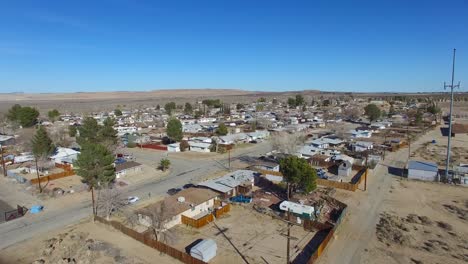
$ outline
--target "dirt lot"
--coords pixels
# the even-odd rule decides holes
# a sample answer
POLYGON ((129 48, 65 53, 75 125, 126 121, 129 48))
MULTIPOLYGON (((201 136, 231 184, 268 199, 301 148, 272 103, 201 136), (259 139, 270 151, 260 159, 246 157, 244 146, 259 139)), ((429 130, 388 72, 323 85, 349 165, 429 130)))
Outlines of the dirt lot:
POLYGON ((45 261, 36 263, 128 263, 136 264, 151 263, 174 263, 173 259, 167 256, 161 256, 159 252, 140 243, 102 224, 87 221, 64 229, 59 232, 43 235, 15 245, 0 251, 0 263, 32 263, 37 260, 41 260, 45 261), (67 262, 70 258, 70 261, 75 260, 76 262, 67 262))
MULTIPOLYGON (((248 206, 235 206, 230 207, 233 209, 226 216, 216 221, 216 223, 225 233, 239 250, 248 259, 249 263, 282 263, 286 262, 286 238, 280 234, 286 234, 286 224, 270 217, 256 212, 248 206)), ((175 247, 184 250, 189 245, 198 239, 209 238, 214 239, 218 246, 218 251, 217 255, 210 263, 216 264, 220 263, 224 264, 231 263, 243 263, 242 259, 229 242, 219 231, 214 224, 210 224, 200 229, 187 227, 180 225, 172 229, 177 241, 174 243, 175 247)), ((298 238, 291 241, 291 249, 292 259, 299 253, 307 242, 312 238, 315 233, 306 231, 301 227, 295 226, 291 228, 291 236, 298 238)))
POLYGON ((383 204, 379 222, 375 228, 375 234, 360 258, 363 263, 466 263, 468 259, 468 197, 466 188, 448 185, 405 180, 394 178, 389 192, 383 204))

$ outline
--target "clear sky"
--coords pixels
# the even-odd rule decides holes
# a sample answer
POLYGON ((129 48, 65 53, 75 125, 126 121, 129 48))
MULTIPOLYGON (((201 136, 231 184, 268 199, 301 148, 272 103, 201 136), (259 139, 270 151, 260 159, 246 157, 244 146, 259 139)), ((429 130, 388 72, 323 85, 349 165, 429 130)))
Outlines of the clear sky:
POLYGON ((456 80, 462 81, 462 90, 466 92, 468 85, 468 0, 451 0, 325 1, 309 0, 303 1, 217 0, 213 1, 141 0, 56 0, 0 0, 0 92, 56 92, 138 90, 181 88, 233 88, 264 91, 299 90, 314 89, 333 91, 430 92, 443 91, 442 83, 450 80, 452 48, 457 48, 457 63, 456 80))

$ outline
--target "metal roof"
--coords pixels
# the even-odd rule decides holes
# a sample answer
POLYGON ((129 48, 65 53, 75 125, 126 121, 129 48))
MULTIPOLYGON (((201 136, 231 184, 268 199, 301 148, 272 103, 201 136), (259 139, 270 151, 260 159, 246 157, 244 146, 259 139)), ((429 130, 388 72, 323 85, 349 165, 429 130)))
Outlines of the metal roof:
POLYGON ((249 170, 238 170, 231 173, 225 175, 219 178, 202 182, 197 185, 204 186, 217 191, 224 193, 231 191, 234 188, 246 182, 254 180, 254 176, 257 172, 249 170))
POLYGON ((436 163, 424 161, 420 161, 411 160, 408 164, 408 169, 416 170, 429 171, 434 172, 438 172, 438 167, 436 163))

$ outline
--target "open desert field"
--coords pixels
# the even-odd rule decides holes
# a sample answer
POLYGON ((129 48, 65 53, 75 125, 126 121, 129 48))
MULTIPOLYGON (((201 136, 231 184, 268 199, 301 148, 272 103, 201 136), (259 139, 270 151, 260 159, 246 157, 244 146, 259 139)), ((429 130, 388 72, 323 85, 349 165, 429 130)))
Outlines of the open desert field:
POLYGON ((424 264, 437 263, 466 263, 468 259, 468 189, 463 187, 433 183, 414 181, 409 181, 405 179, 393 178, 391 188, 384 201, 380 215, 380 219, 375 229, 375 233, 361 257, 362 263, 383 263, 387 264, 406 263, 424 264))
POLYGON ((66 263, 93 263, 100 264, 123 263, 141 264, 152 263, 168 264, 176 262, 170 257, 161 255, 158 251, 146 246, 119 232, 118 232, 107 226, 87 220, 78 224, 56 231, 56 232, 38 236, 26 241, 7 248, 0 251, 0 263, 4 264, 23 263, 47 264, 66 263))

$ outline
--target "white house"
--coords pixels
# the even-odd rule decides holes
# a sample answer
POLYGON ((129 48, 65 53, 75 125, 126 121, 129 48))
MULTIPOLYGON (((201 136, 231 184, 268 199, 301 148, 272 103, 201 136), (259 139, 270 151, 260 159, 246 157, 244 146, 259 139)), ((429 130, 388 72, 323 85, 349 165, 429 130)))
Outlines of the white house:
POLYGON ((347 160, 345 161, 339 165, 338 170, 338 175, 346 177, 351 175, 352 168, 352 164, 348 161, 347 160))
POLYGON ((76 160, 78 155, 80 152, 73 149, 60 147, 57 147, 56 151, 53 156, 50 157, 50 159, 54 161, 56 163, 62 164, 65 163, 71 164, 76 160))
POLYGON ((192 141, 188 141, 188 143, 190 147, 190 151, 199 152, 210 152, 210 148, 211 144, 210 143, 196 142, 192 141))
POLYGON ((180 149, 180 143, 174 143, 167 145, 167 151, 170 152, 178 152, 182 151, 180 149))
POLYGON ((432 162, 422 161, 410 160, 408 164, 408 179, 414 179, 428 181, 437 181, 438 177, 438 168, 437 164, 432 162))
POLYGON ((314 207, 306 205, 296 203, 289 201, 282 201, 284 202, 280 203, 279 208, 283 211, 292 213, 295 215, 310 219, 314 214, 314 207))
POLYGON ((371 142, 361 141, 357 141, 353 144, 352 145, 352 150, 356 152, 361 152, 373 149, 373 143, 371 142))

